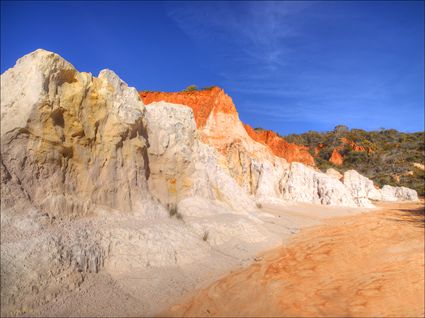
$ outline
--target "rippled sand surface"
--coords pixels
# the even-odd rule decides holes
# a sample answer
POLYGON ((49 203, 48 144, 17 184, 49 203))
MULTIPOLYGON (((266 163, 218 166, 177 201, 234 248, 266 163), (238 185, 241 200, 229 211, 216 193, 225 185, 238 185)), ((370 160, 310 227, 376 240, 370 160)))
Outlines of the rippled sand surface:
POLYGON ((380 204, 381 210, 347 217, 336 218, 329 220, 325 224, 301 231, 284 247, 270 251, 258 257, 258 261, 247 268, 236 271, 221 279, 187 299, 169 309, 164 315, 171 316, 317 316, 420 317, 424 317, 424 207, 423 203, 380 204))

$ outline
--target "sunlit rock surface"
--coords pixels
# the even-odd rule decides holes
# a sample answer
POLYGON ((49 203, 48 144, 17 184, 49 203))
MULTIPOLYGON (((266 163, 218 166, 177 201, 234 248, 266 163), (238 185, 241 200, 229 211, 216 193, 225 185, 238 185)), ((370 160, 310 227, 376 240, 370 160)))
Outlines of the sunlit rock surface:
POLYGON ((417 200, 417 193, 411 189, 386 186, 381 190, 375 189, 372 182, 354 171, 345 173, 343 182, 303 164, 276 153, 283 141, 274 137, 272 142, 253 139, 242 124, 231 99, 219 88, 188 94, 175 93, 171 103, 160 94, 141 97, 151 99, 146 107, 135 89, 130 87, 110 70, 101 71, 98 77, 77 70, 57 54, 38 49, 18 60, 15 66, 1 75, 1 312, 5 316, 24 314, 46 316, 45 308, 60 298, 64 301, 86 281, 100 281, 109 287, 118 303, 134 299, 135 311, 130 315, 153 315, 170 300, 212 275, 246 263, 258 252, 281 244, 283 236, 296 232, 301 226, 262 210, 264 205, 302 202, 315 204, 347 207, 337 211, 343 213, 351 207, 372 207, 370 200, 417 200), (160 297, 170 283, 171 277, 175 286, 166 290, 170 298, 160 297), (134 277, 149 277, 142 283, 134 283, 134 277))

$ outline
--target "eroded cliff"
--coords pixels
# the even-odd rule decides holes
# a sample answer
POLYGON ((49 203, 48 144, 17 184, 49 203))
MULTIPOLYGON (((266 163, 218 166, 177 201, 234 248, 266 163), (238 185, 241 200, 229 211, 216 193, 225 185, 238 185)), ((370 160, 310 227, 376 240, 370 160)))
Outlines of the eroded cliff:
MULTIPOLYGON (((130 298, 135 306, 143 302, 131 315, 153 315, 170 300, 163 297, 163 286, 173 280, 173 288, 167 290, 167 295, 180 295, 185 289, 176 278, 176 269, 184 268, 193 275, 193 269, 215 264, 223 271, 229 263, 236 267, 251 259, 256 252, 281 244, 282 234, 289 235, 298 229, 286 219, 261 211, 262 205, 300 202, 349 207, 372 207, 370 200, 417 200, 416 191, 405 188, 385 187, 378 191, 370 180, 352 171, 344 174, 343 183, 335 173, 325 174, 296 160, 303 157, 304 149, 292 146, 271 132, 251 138, 240 120, 231 99, 218 88, 194 93, 174 94, 173 100, 153 102, 154 97, 162 100, 166 94, 157 93, 146 107, 135 89, 131 88, 110 70, 101 71, 98 77, 77 70, 57 54, 42 50, 38 50, 25 56, 1 76, 1 315, 44 315, 45 307, 61 296, 64 301, 87 280, 97 282, 93 275, 106 275, 113 296, 128 304, 130 298), (142 283, 134 283, 134 278, 153 277, 142 283)), ((191 281, 191 289, 202 279, 207 279, 210 273, 202 270, 191 281)), ((180 272, 178 277, 182 281, 187 278, 180 272)))
POLYGON ((226 150, 227 146, 236 140, 247 139, 246 133, 255 141, 266 145, 273 154, 284 159, 289 162, 295 161, 304 163, 308 165, 314 166, 314 159, 310 154, 307 147, 301 146, 287 142, 272 131, 255 131, 248 125, 241 123, 235 106, 231 98, 220 87, 212 87, 214 88, 201 90, 168 93, 162 92, 140 92, 140 96, 146 105, 158 101, 164 101, 176 104, 182 104, 191 107, 193 111, 198 130, 204 135, 204 140, 222 151, 226 150), (242 129, 242 124, 245 129, 242 129))
POLYGON ((14 204, 12 196, 23 196, 32 205, 52 215, 59 216, 81 215, 93 212, 96 205, 126 211, 132 211, 138 202, 147 198, 147 179, 149 172, 147 164, 147 150, 143 103, 135 90, 130 88, 111 71, 107 70, 102 71, 97 78, 88 73, 80 73, 70 64, 54 53, 38 50, 18 60, 16 66, 2 74, 1 83, 1 141, 1 155, 2 177, 7 186, 2 187, 2 205, 14 204), (8 191, 9 184, 15 191, 8 191))

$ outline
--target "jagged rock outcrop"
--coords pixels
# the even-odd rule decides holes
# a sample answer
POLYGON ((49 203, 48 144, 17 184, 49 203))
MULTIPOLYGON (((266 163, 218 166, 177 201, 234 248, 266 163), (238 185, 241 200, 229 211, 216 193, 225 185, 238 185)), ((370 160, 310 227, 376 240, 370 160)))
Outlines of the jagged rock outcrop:
MULTIPOLYGON (((58 216, 83 215, 93 211, 96 205, 127 211, 132 210, 137 202, 148 196, 146 179, 148 175, 145 124, 143 120, 144 106, 135 89, 130 88, 111 71, 107 70, 101 72, 97 78, 88 73, 80 73, 69 63, 56 54, 42 50, 38 50, 17 61, 15 67, 5 72, 1 77, 1 161, 5 186, 20 190, 23 197, 36 207, 52 215, 58 216)), ((8 193, 3 192, 6 196, 1 203, 8 204, 8 193)))
POLYGON ((346 187, 338 180, 332 177, 314 170, 299 163, 294 162, 290 164, 290 168, 285 178, 286 180, 283 186, 283 198, 292 201, 313 203, 327 205, 356 206, 369 206, 368 202, 355 202, 346 187))
POLYGON ((343 183, 349 188, 354 198, 360 202, 366 201, 368 199, 376 201, 418 201, 418 196, 416 191, 405 187, 395 187, 388 185, 384 185, 382 189, 378 189, 374 186, 373 181, 361 175, 355 170, 349 170, 344 173, 343 183))
POLYGON ((343 181, 344 185, 348 188, 355 201, 359 204, 370 205, 369 199, 374 200, 380 200, 381 196, 380 192, 374 187, 373 181, 361 175, 355 170, 349 170, 344 173, 343 181))
POLYGON ((388 185, 385 185, 380 191, 382 196, 381 199, 383 201, 418 201, 418 196, 416 191, 415 190, 404 187, 396 187, 388 185))
POLYGON ((200 133, 200 139, 221 151, 226 152, 229 145, 236 141, 252 139, 267 146, 273 154, 282 158, 290 162, 297 161, 314 166, 314 159, 309 153, 306 147, 289 143, 272 131, 257 132, 247 125, 243 126, 240 120, 235 106, 231 98, 221 89, 217 87, 212 87, 214 88, 196 91, 167 93, 161 92, 140 92, 140 95, 146 105, 158 101, 164 101, 176 104, 182 104, 192 108, 197 126, 200 133))
POLYGON ((212 200, 217 200, 225 203, 237 210, 253 207, 253 202, 248 196, 237 184, 228 171, 226 166, 219 165, 224 158, 212 148, 199 142, 192 110, 187 106, 161 102, 156 102, 146 106, 147 127, 150 145, 148 149, 150 168, 149 189, 163 204, 176 206, 182 199, 192 196, 201 197, 212 200))
POLYGON ((285 139, 279 136, 275 132, 268 130, 263 130, 257 131, 248 125, 246 123, 244 126, 249 136, 254 140, 258 142, 262 143, 266 145, 272 150, 273 154, 282 158, 286 159, 289 163, 294 162, 300 162, 311 166, 315 165, 314 159, 309 152, 307 147, 287 142, 285 139))
POLYGON ((326 174, 337 179, 337 180, 341 180, 343 179, 343 175, 338 171, 332 168, 328 168, 326 172, 326 174))
MULTIPOLYGON (((348 175, 345 186, 340 182, 342 175, 329 172, 335 180, 331 181, 319 172, 298 166, 290 167, 287 162, 301 162, 314 167, 314 160, 306 147, 291 144, 271 131, 256 131, 248 125, 243 125, 239 119, 236 109, 230 97, 220 88, 216 87, 207 90, 171 93, 153 92, 141 92, 140 95, 147 105, 157 101, 165 101, 176 104, 182 104, 188 106, 193 110, 196 123, 199 141, 211 146, 223 155, 216 159, 221 165, 247 193, 254 196, 258 199, 273 198, 283 198, 287 200, 317 203, 328 205, 339 205, 371 207, 370 200, 381 200, 381 195, 378 189, 369 186, 371 181, 360 175, 348 175), (297 181, 297 173, 303 176, 306 185, 297 181), (333 186, 337 190, 330 190, 333 186)), ((344 157, 334 148, 330 161, 337 165, 341 165, 344 157)), ((341 143, 349 145, 356 151, 365 151, 365 149, 348 140, 341 139, 341 143)))
MULTIPOLYGON (((173 93, 140 92, 141 95, 146 104, 155 105, 162 105, 158 103, 152 101, 161 100, 178 104, 182 103, 190 107, 193 111, 197 127, 198 140, 200 141, 199 145, 203 143, 211 146, 219 152, 222 156, 216 154, 211 157, 218 157, 214 160, 219 163, 221 169, 215 169, 221 176, 223 169, 228 172, 236 181, 238 185, 251 195, 256 195, 258 191, 262 195, 266 192, 268 193, 275 188, 276 180, 273 185, 267 184, 266 186, 264 181, 259 185, 260 176, 269 163, 273 166, 286 164, 285 160, 281 160, 275 157, 270 149, 265 145, 256 142, 250 138, 240 120, 235 107, 230 97, 224 93, 222 89, 216 87, 207 90, 173 93)), ((262 180, 266 180, 263 173, 262 180)), ((210 178, 214 181, 215 177, 210 178)))
POLYGON ((386 186, 380 191, 372 192, 373 183, 354 171, 344 174, 344 184, 332 173, 325 174, 298 162, 288 163, 285 157, 290 152, 289 161, 302 157, 302 153, 269 132, 256 141, 251 138, 240 121, 231 99, 218 88, 198 92, 173 94, 173 103, 153 100, 167 98, 169 94, 142 94, 142 98, 151 98, 148 107, 144 105, 135 89, 128 87, 113 71, 103 70, 97 77, 79 71, 55 53, 38 50, 18 60, 16 66, 1 75, 1 161, 1 314, 5 316, 16 315, 36 315, 34 311, 58 296, 76 289, 87 278, 104 273, 116 283, 131 279, 126 291, 134 287, 133 277, 150 276, 171 267, 170 277, 174 278, 176 267, 211 264, 217 255, 243 262, 256 252, 282 243, 276 227, 281 227, 292 233, 290 225, 267 213, 258 213, 262 203, 302 202, 346 206, 371 206, 369 200, 375 196, 385 200, 417 200, 416 191, 386 186))
POLYGON ((330 162, 335 165, 340 166, 343 164, 343 157, 339 152, 337 149, 333 149, 332 153, 329 159, 329 163, 330 162))
POLYGON ((306 149, 286 142, 275 134, 269 133, 276 138, 265 138, 264 142, 253 140, 241 122, 235 107, 230 97, 221 89, 216 87, 208 90, 174 93, 140 92, 142 97, 146 104, 150 104, 157 100, 163 100, 168 102, 184 104, 192 108, 197 126, 198 138, 200 142, 211 146, 222 155, 218 160, 221 166, 236 180, 237 184, 249 194, 261 198, 282 196, 282 189, 281 180, 285 170, 288 169, 287 158, 291 161, 299 159, 314 165, 314 161, 306 149))
POLYGON ((190 108, 182 105, 177 105, 160 102, 151 104, 147 108, 146 117, 148 122, 149 148, 148 152, 150 160, 150 164, 149 168, 150 174, 149 183, 151 192, 165 204, 174 204, 187 193, 192 185, 190 178, 195 169, 194 161, 195 159, 194 151, 196 139, 196 128, 192 112, 190 108))
POLYGON ((141 92, 140 94, 146 105, 156 101, 163 101, 171 103, 189 106, 193 110, 194 116, 197 126, 199 137, 201 141, 212 146, 221 152, 225 154, 229 145, 235 142, 248 141, 249 144, 251 140, 244 129, 232 100, 223 90, 217 87, 209 89, 196 91, 168 93, 158 92, 141 92))
MULTIPOLYGON (((54 53, 39 50, 20 59, 15 67, 2 75, 2 182, 6 185, 2 204, 6 207, 19 198, 52 215, 82 215, 94 210, 95 205, 122 211, 131 211, 152 194, 163 203, 177 205, 180 200, 189 196, 199 196, 213 200, 220 198, 230 203, 237 193, 244 205, 250 205, 248 195, 260 197, 283 197, 288 200, 307 201, 324 204, 352 204, 351 199, 361 206, 369 206, 368 199, 378 200, 380 195, 367 179, 355 173, 345 173, 344 182, 353 198, 342 199, 341 184, 316 171, 297 165, 288 166, 287 161, 303 160, 313 164, 306 149, 288 143, 271 131, 257 132, 241 123, 231 98, 217 87, 207 90, 177 93, 140 93, 151 104, 145 117, 146 110, 135 89, 130 88, 111 71, 102 71, 97 78, 87 73, 80 73, 70 64, 54 53), (224 178, 231 191, 227 193, 219 190, 226 185, 215 184, 217 176, 211 175, 211 171, 224 178), (161 102, 151 103, 159 98, 189 104, 190 108, 161 102), (306 186, 298 181, 297 173, 304 179, 306 186), (10 87, 21 86, 20 93, 10 87), (202 144, 212 145, 219 153, 202 144), (336 189, 333 193, 329 188, 332 184, 336 189), (312 194, 312 189, 320 194, 312 194), (238 185, 246 191, 239 190, 238 185)), ((398 197, 410 197, 401 193, 398 197)))
POLYGON ((224 166, 225 159, 214 149, 198 141, 192 110, 187 107, 171 105, 157 105, 146 110, 136 91, 125 84, 111 71, 102 71, 97 78, 88 73, 81 73, 55 53, 38 50, 19 60, 15 67, 2 74, 1 81, 1 233, 1 307, 2 315, 32 314, 34 309, 44 305, 61 294, 77 288, 87 276, 103 271, 113 274, 155 267, 175 266, 190 263, 210 255, 211 246, 218 250, 227 241, 235 242, 234 252, 243 244, 276 244, 279 240, 266 230, 251 213, 255 210, 254 202, 234 180, 224 166), (171 186, 163 190, 162 178, 171 186), (202 238, 208 233, 208 244, 202 238))
POLYGON ((144 103, 147 105, 153 102, 163 101, 175 104, 179 104, 189 106, 193 111, 197 127, 200 129, 206 126, 208 119, 212 114, 221 113, 233 114, 237 112, 232 100, 231 97, 224 93, 224 91, 218 87, 213 87, 210 89, 169 93, 163 92, 149 92, 143 91, 139 93, 144 103))

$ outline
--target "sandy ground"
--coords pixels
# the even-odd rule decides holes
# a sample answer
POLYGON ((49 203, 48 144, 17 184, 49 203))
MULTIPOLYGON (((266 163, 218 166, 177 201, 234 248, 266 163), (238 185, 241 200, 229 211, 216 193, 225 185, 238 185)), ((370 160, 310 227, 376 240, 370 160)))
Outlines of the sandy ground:
POLYGON ((385 316, 402 317, 424 317, 424 229, 425 225, 424 204, 420 203, 393 203, 379 204, 380 211, 329 219, 323 224, 305 229, 290 238, 289 244, 258 256, 251 266, 236 271, 184 299, 164 312, 161 316, 307 316, 332 316, 381 317, 385 316))
MULTIPOLYGON (((76 289, 64 291, 54 297, 46 304, 27 311, 23 316, 57 317, 62 316, 86 317, 101 316, 127 317, 154 316, 196 291, 206 287, 223 277, 227 276, 232 270, 244 268, 255 262, 256 255, 261 251, 266 251, 284 244, 303 228, 320 225, 327 219, 338 216, 352 215, 372 210, 353 208, 330 207, 308 204, 288 204, 279 202, 275 204, 265 204, 256 214, 261 220, 261 225, 265 227, 270 235, 269 239, 261 243, 244 243, 240 241, 228 241, 221 245, 215 247, 208 242, 203 243, 209 252, 209 256, 192 263, 182 266, 134 268, 120 268, 119 272, 107 266, 98 273, 86 275, 82 284, 76 289)), ((125 230, 139 225, 122 221, 120 228, 125 230)), ((185 218, 185 222, 191 222, 190 218, 185 218)), ((220 216, 215 216, 213 220, 217 221, 220 216)), ((97 228, 97 225, 90 225, 91 228, 97 228)), ((134 257, 131 262, 138 262, 134 257)), ((107 231, 109 222, 105 226, 107 231)))

